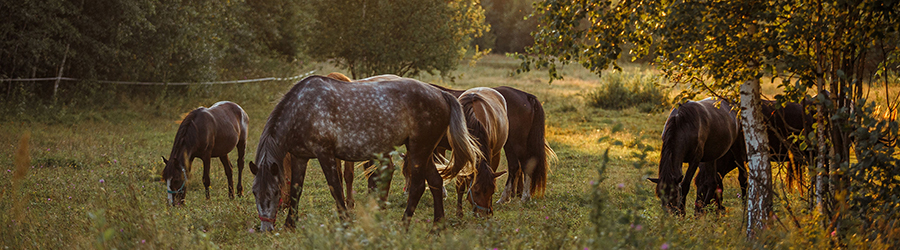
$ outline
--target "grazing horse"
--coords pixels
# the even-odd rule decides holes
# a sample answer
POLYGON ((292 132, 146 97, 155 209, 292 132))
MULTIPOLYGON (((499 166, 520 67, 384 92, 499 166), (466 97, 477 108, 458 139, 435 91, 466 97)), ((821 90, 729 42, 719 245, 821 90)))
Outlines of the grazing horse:
MULTIPOLYGON (((341 217, 346 219, 346 207, 340 187, 339 175, 335 160, 360 161, 373 159, 374 154, 387 152, 400 145, 407 146, 407 162, 412 170, 410 193, 403 221, 408 222, 424 192, 426 181, 430 187, 442 186, 442 180, 431 158, 435 146, 444 134, 449 134, 451 146, 456 153, 451 161, 474 164, 475 159, 482 157, 474 140, 468 132, 461 107, 455 97, 421 82, 410 79, 364 83, 351 83, 320 76, 310 76, 298 82, 288 91, 270 114, 260 137, 255 162, 251 161, 250 169, 256 176, 252 189, 255 196, 262 231, 273 230, 283 183, 284 169, 281 165, 286 154, 291 154, 291 182, 288 213, 285 225, 292 229, 295 225, 294 213, 301 195, 308 159, 318 158, 341 217)), ((434 221, 438 221, 444 216, 443 205, 439 189, 433 188, 434 204, 434 221)), ((446 174, 457 175, 462 169, 452 169, 446 174)))
MULTIPOLYGON (((342 185, 345 185, 345 202, 347 207, 350 208, 354 207, 355 201, 353 197, 353 189, 352 185, 354 180, 354 162, 350 161, 343 161, 344 170, 342 171, 343 181, 342 185)), ((405 78, 390 74, 380 75, 354 81, 345 75, 337 72, 332 72, 325 77, 347 82, 368 83, 382 81, 400 80, 405 78)), ((377 187, 376 179, 375 177, 379 175, 372 172, 369 173, 374 173, 369 176, 369 187, 370 191, 375 191, 377 187)), ((366 169, 374 165, 372 161, 367 161, 362 167, 366 169)), ((383 190, 381 200, 385 201, 387 198, 388 190, 383 190)), ((389 187, 391 179, 387 179, 385 187, 389 187)), ((341 164, 341 160, 335 159, 339 167, 341 164)), ((390 159, 386 154, 382 154, 385 158, 390 159)), ((393 165, 392 161, 390 164, 393 165)))
MULTIPOLYGON (((503 147, 505 152, 508 165, 508 176, 506 186, 497 203, 504 203, 509 201, 510 197, 520 193, 515 190, 522 185, 525 189, 521 191, 521 201, 528 201, 533 194, 538 197, 542 196, 546 186, 547 175, 550 168, 550 161, 556 159, 556 154, 549 146, 545 138, 545 120, 544 111, 540 102, 536 96, 511 87, 502 86, 493 88, 502 95, 507 103, 507 115, 509 126, 508 140, 503 147)), ((460 96, 464 91, 451 89, 433 85, 456 96, 460 96)))
MULTIPOLYGON (((689 101, 672 110, 666 122, 662 135, 662 147, 659 166, 659 179, 647 178, 657 184, 656 193, 660 199, 664 210, 684 215, 686 195, 695 169, 700 168, 697 178, 697 186, 705 191, 712 190, 721 183, 721 177, 717 173, 717 161, 729 152, 738 153, 739 135, 740 127, 728 103, 723 101, 709 98, 699 101, 689 101), (682 176, 682 162, 689 162, 688 176, 682 176)), ((699 209, 706 204, 699 202, 694 204, 699 209)), ((698 192, 698 196, 717 195, 698 192)), ((742 157, 735 157, 742 161, 742 157)))
POLYGON ((786 183, 791 187, 802 184, 805 170, 803 165, 797 163, 802 162, 808 162, 814 158, 807 155, 796 145, 792 141, 789 136, 804 136, 812 130, 812 126, 815 120, 811 114, 807 114, 803 108, 807 105, 806 100, 800 103, 790 102, 779 105, 774 101, 763 100, 761 107, 762 113, 767 125, 767 131, 769 143, 770 160, 778 162, 786 162, 786 183))
POLYGON ((491 88, 477 87, 465 91, 458 98, 466 115, 466 122, 470 133, 479 142, 481 151, 485 158, 480 160, 476 166, 476 174, 460 174, 457 178, 456 186, 458 211, 462 213, 463 196, 468 191, 468 199, 473 205, 473 212, 489 215, 493 213, 492 204, 492 197, 496 188, 495 180, 507 171, 495 172, 500 162, 501 151, 507 141, 509 126, 507 119, 507 103, 499 92, 491 88))
POLYGON ((239 105, 226 101, 215 103, 211 108, 200 107, 188 113, 182 121, 177 131, 169 159, 163 158, 165 165, 162 176, 166 183, 169 205, 179 205, 183 203, 186 195, 186 187, 187 175, 190 171, 193 159, 200 158, 204 163, 203 176, 203 183, 206 190, 206 198, 210 199, 209 190, 210 185, 209 172, 212 157, 218 157, 224 168, 228 183, 229 197, 233 199, 234 195, 232 176, 232 166, 228 159, 228 154, 237 146, 238 156, 238 177, 237 188, 238 196, 242 196, 243 190, 241 178, 244 165, 244 157, 249 119, 247 115, 239 105))

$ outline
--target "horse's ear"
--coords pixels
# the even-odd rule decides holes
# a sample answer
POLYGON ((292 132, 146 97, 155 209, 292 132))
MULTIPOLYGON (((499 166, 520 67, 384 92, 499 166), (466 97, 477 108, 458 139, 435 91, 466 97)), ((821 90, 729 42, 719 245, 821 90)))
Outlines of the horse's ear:
POLYGON ((507 172, 508 171, 499 171, 501 172, 496 172, 492 175, 494 175, 494 179, 498 178, 507 172))
POLYGON ((659 179, 657 178, 648 178, 646 179, 650 181, 651 182, 659 184, 657 183, 659 183, 659 179))
POLYGON ((256 164, 252 161, 250 161, 249 164, 249 168, 252 174, 255 175, 257 174, 257 169, 258 169, 256 164))
POLYGON ((164 164, 168 165, 168 160, 163 156, 161 156, 162 160, 163 160, 164 164))

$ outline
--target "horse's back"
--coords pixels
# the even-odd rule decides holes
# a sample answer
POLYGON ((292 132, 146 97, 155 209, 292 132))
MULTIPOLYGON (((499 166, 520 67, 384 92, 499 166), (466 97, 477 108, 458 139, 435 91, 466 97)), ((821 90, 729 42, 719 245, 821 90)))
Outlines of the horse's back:
POLYGON ((289 130, 303 141, 303 153, 298 152, 298 156, 312 158, 315 151, 334 151, 337 157, 343 160, 359 161, 371 158, 373 153, 380 153, 388 151, 394 146, 402 145, 407 139, 429 131, 436 130, 443 125, 442 133, 449 122, 449 108, 439 90, 417 80, 406 78, 390 78, 395 80, 371 82, 364 84, 353 82, 349 83, 328 78, 315 76, 300 81, 282 100, 279 104, 289 114, 284 117, 290 117, 286 124, 291 124, 289 130))
POLYGON ((228 101, 219 101, 204 111, 209 114, 207 118, 212 125, 206 128, 212 129, 211 134, 215 138, 210 142, 214 142, 212 155, 216 156, 220 156, 228 153, 235 148, 240 141, 245 141, 247 134, 249 118, 245 111, 238 104, 228 101))
POLYGON ((667 120, 664 131, 664 141, 667 136, 685 137, 679 140, 681 145, 702 150, 701 152, 693 152, 689 150, 690 156, 683 159, 687 161, 696 157, 702 162, 716 160, 727 152, 737 140, 740 126, 731 110, 730 104, 725 101, 708 98, 698 101, 689 101, 674 109, 667 120), (676 128, 667 128, 674 125, 676 128), (666 132, 675 134, 667 135, 666 132))

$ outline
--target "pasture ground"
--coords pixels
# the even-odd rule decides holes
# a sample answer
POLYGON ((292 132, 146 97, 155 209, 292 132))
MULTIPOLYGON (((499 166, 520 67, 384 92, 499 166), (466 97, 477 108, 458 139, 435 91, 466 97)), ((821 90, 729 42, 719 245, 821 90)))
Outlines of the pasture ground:
MULTIPOLYGON (((188 97, 151 100, 126 100, 106 110, 71 110, 51 122, 27 119, 3 121, 0 130, 0 247, 12 249, 108 248, 169 249, 193 248, 406 249, 581 249, 638 248, 642 249, 691 248, 785 248, 825 244, 814 218, 805 209, 807 202, 795 191, 775 200, 778 219, 760 243, 752 244, 744 239, 745 221, 735 174, 726 175, 725 206, 730 209, 722 215, 695 216, 692 207, 684 219, 663 214, 648 177, 655 176, 661 143, 659 137, 668 112, 642 113, 636 109, 606 110, 585 106, 584 94, 601 86, 609 75, 628 78, 657 74, 651 67, 627 64, 622 73, 610 72, 600 78, 575 65, 563 68, 566 79, 547 84, 545 71, 510 76, 518 61, 492 54, 473 66, 461 65, 455 83, 430 75, 419 79, 458 89, 480 86, 512 86, 536 95, 543 103, 547 118, 547 138, 560 160, 553 164, 545 196, 526 202, 518 201, 495 206, 495 215, 488 219, 474 217, 467 203, 463 217, 457 216, 454 187, 445 202, 446 220, 437 226, 432 224, 433 199, 426 191, 407 230, 400 222, 407 198, 402 194, 403 178, 396 171, 387 206, 379 211, 366 191, 360 168, 354 185, 357 199, 351 222, 341 222, 317 162, 312 160, 299 208, 300 216, 297 230, 282 229, 284 214, 280 215, 275 233, 259 233, 255 200, 249 189, 254 178, 248 169, 243 170, 245 196, 228 199, 224 174, 218 160, 213 160, 211 172, 211 200, 203 199, 202 162, 195 159, 185 207, 167 207, 164 188, 159 178, 163 165, 160 156, 168 156, 181 114, 201 105, 206 107, 222 99, 239 103, 251 117, 247 160, 253 160, 259 135, 270 110, 293 82, 193 87, 188 97), (14 178, 17 143, 26 132, 31 134, 27 153, 31 160, 24 178, 14 178), (803 227, 792 226, 795 217, 803 227)), ((316 73, 322 75, 339 70, 320 64, 316 73)), ((506 182, 505 176, 497 180, 500 186, 506 182)), ((694 193, 689 194, 688 204, 692 204, 694 193)), ((232 152, 231 161, 237 161, 236 152, 232 152)))

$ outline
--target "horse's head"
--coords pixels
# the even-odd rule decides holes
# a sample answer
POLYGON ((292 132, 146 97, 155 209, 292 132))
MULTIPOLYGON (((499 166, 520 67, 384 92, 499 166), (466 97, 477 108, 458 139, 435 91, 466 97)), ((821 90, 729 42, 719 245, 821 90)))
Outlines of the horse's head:
POLYGON ((647 178, 650 181, 657 184, 656 189, 656 194, 658 198, 660 198, 662 207, 664 211, 681 215, 683 215, 685 206, 681 197, 682 191, 680 181, 657 179, 659 178, 647 178))
POLYGON ((176 206, 183 204, 185 199, 187 189, 186 184, 187 169, 191 166, 187 166, 189 161, 184 157, 179 157, 176 155, 168 160, 164 157, 162 158, 165 165, 162 177, 166 184, 166 189, 169 205, 176 206))
POLYGON ((481 160, 476 166, 477 170, 473 181, 468 193, 469 198, 468 199, 473 205, 473 211, 477 215, 492 215, 493 211, 492 206, 492 196, 495 192, 496 188, 496 179, 506 173, 505 171, 494 173, 486 161, 481 160))
POLYGON ((252 187, 252 191, 255 196, 259 218, 261 220, 260 231, 268 231, 273 230, 281 200, 282 192, 280 187, 282 178, 278 178, 280 171, 280 163, 268 161, 261 161, 258 167, 252 160, 249 164, 251 172, 256 175, 255 180, 252 187))

